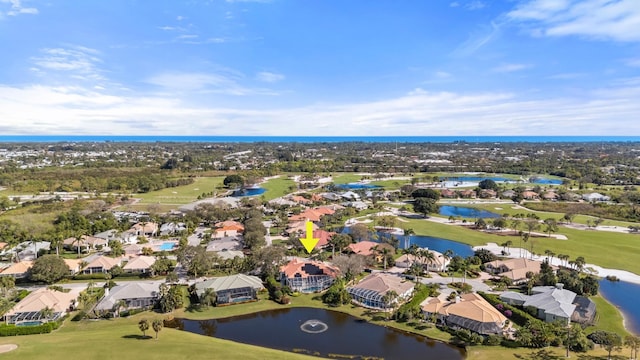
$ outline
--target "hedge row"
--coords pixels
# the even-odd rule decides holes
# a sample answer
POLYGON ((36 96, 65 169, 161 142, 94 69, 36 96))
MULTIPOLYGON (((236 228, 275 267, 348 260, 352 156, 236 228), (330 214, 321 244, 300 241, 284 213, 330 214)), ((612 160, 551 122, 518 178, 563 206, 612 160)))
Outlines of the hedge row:
POLYGON ((0 336, 10 336, 25 335, 40 334, 49 333, 57 328, 61 325, 57 322, 49 322, 44 324, 33 326, 26 326, 6 325, 0 326, 0 336))
POLYGON ((530 320, 539 320, 532 316, 523 310, 503 302, 499 299, 498 295, 492 294, 488 294, 481 292, 477 293, 495 307, 499 304, 502 306, 504 310, 509 310, 513 313, 509 318, 512 322, 520 326, 525 326, 530 320))

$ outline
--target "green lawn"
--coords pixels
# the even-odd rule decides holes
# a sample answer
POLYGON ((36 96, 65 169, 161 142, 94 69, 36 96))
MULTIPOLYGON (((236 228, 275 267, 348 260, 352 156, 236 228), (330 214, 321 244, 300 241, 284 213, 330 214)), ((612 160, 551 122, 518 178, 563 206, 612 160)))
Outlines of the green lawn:
POLYGON ((193 184, 182 186, 164 189, 147 193, 136 194, 135 197, 142 200, 138 203, 141 205, 155 204, 166 205, 181 205, 190 203, 196 201, 198 196, 204 193, 215 191, 221 192, 215 188, 222 185, 224 178, 223 176, 218 176, 216 177, 202 177, 196 178, 193 184))
MULTIPOLYGON (((525 214, 534 213, 542 219, 551 218, 558 220, 562 220, 564 213, 550 212, 538 211, 526 209, 514 209, 515 204, 510 203, 508 204, 465 204, 461 206, 487 210, 501 215, 506 214, 510 216, 517 214, 525 214)), ((605 219, 605 221, 600 225, 618 226, 627 227, 631 225, 639 226, 639 223, 605 219)), ((594 221, 596 217, 584 215, 576 215, 572 221, 573 223, 586 224, 588 219, 594 221)), ((524 205, 526 208, 526 203, 524 205)))
POLYGON ((614 332, 624 337, 630 333, 624 328, 623 322, 623 318, 619 310, 605 299, 599 295, 590 297, 592 301, 596 304, 597 314, 597 323, 593 326, 587 328, 586 331, 590 333, 596 330, 602 330, 614 332))
POLYGON ((336 184, 344 184, 348 183, 357 182, 361 180, 363 176, 362 175, 358 175, 354 173, 344 173, 346 174, 341 174, 333 177, 333 182, 336 184))
MULTIPOLYGON (((558 254, 568 254, 573 259, 579 256, 584 256, 587 262, 605 267, 626 270, 640 274, 640 264, 635 257, 629 255, 640 253, 640 239, 638 235, 600 231, 590 231, 561 228, 558 233, 568 236, 568 240, 558 240, 554 238, 541 237, 532 238, 535 253, 543 253, 548 249, 558 254)), ((512 240, 515 248, 520 245, 520 237, 508 237, 484 233, 457 226, 436 223, 420 219, 409 219, 407 223, 402 223, 401 226, 405 228, 412 228, 418 235, 428 235, 452 240, 469 244, 473 246, 483 245, 489 242, 502 243, 508 240, 512 240)), ((529 242, 527 248, 531 247, 529 242)))
POLYGON ((295 185, 294 181, 284 176, 280 176, 280 177, 268 180, 267 182, 259 185, 267 190, 262 196, 268 201, 282 196, 291 193, 290 187, 295 185))
MULTIPOLYGON (((252 346, 167 328, 162 329, 158 339, 141 339, 142 335, 136 324, 142 317, 151 320, 157 318, 166 318, 167 315, 144 313, 128 318, 99 321, 66 322, 62 328, 50 334, 0 338, 0 344, 17 344, 19 348, 9 353, 0 355, 4 359, 54 360, 59 359, 117 359, 121 360, 156 359, 174 360, 179 359, 233 359, 252 360, 271 359, 294 360, 313 359, 313 357, 252 346)), ((153 334, 152 328, 146 335, 153 334)))

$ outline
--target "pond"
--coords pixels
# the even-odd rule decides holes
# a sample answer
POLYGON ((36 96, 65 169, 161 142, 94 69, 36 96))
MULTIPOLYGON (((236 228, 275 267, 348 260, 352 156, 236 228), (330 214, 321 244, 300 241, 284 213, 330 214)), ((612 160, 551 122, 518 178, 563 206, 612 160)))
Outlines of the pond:
POLYGON ((346 190, 355 190, 368 189, 372 189, 381 188, 381 186, 369 184, 351 183, 347 183, 349 184, 335 184, 335 187, 339 189, 346 190))
POLYGON ((232 196, 237 197, 253 196, 260 195, 266 192, 266 189, 262 188, 246 188, 248 189, 243 189, 237 190, 233 192, 232 196))
MULTIPOLYGON (((498 183, 514 183, 521 182, 521 180, 503 177, 491 177, 469 176, 462 176, 458 177, 441 177, 440 180, 445 182, 445 186, 449 187, 458 186, 475 186, 481 181, 486 179, 490 179, 498 183)), ((529 183, 544 185, 561 185, 563 180, 545 178, 545 177, 536 176, 528 179, 529 183)))
POLYGON ((445 216, 450 216, 468 218, 497 218, 501 217, 501 215, 486 210, 467 207, 453 206, 445 205, 439 206, 439 214, 445 216))
MULTIPOLYGON (((413 244, 415 244, 419 247, 437 251, 443 253, 448 250, 452 250, 454 254, 463 257, 473 256, 474 254, 473 248, 469 245, 459 242, 442 238, 429 236, 415 235, 407 236, 401 235, 396 237, 399 241, 399 248, 402 249, 407 248, 413 244)), ((373 239, 373 241, 380 241, 381 238, 393 236, 391 234, 383 232, 376 232, 378 239, 373 239)), ((344 233, 349 233, 349 227, 344 227, 341 232, 344 233)))
POLYGON ((605 279, 599 281, 599 288, 601 295, 618 308, 625 315, 625 324, 627 329, 637 334, 640 334, 640 308, 637 304, 637 302, 640 297, 640 285, 628 282, 620 281, 613 282, 605 279))
POLYGON ((176 323, 178 328, 190 332, 259 346, 288 351, 302 352, 324 357, 329 357, 337 359, 363 359, 367 357, 375 357, 385 359, 402 359, 406 360, 432 358, 437 359, 464 359, 465 350, 447 344, 387 327, 375 325, 343 313, 323 309, 309 308, 289 308, 266 311, 223 319, 199 321, 178 319, 176 323))

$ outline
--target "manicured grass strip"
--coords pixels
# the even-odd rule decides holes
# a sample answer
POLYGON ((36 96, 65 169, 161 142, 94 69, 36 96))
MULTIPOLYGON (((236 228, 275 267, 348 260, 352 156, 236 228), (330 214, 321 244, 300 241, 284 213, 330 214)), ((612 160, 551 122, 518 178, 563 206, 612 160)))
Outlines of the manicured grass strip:
POLYGON ((197 200, 197 197, 203 193, 208 193, 214 191, 222 191, 215 188, 221 186, 224 179, 223 175, 215 177, 202 177, 196 178, 193 184, 164 189, 147 193, 137 194, 134 196, 141 199, 140 204, 157 204, 178 205, 187 204, 197 200))
POLYGON ((342 174, 333 176, 333 182, 336 184, 344 184, 348 183, 357 182, 361 180, 363 176, 353 173, 344 173, 346 174, 342 174))
POLYGON ((587 328, 586 331, 590 333, 596 330, 603 330, 617 333, 624 337, 630 333, 624 328, 622 315, 616 307, 601 296, 599 295, 590 297, 591 300, 596 304, 597 314, 597 323, 593 326, 587 328))

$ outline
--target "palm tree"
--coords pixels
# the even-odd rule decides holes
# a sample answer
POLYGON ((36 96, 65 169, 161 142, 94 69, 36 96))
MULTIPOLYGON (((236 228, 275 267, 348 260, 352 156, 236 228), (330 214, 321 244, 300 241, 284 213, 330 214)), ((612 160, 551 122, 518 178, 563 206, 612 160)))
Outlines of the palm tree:
POLYGON ((468 259, 465 258, 461 263, 461 269, 463 272, 463 284, 466 284, 466 275, 470 265, 468 259))
POLYGON ((217 294, 213 288, 206 288, 205 290, 200 297, 200 303, 204 305, 206 307, 208 307, 215 304, 217 299, 217 294))
POLYGON ((391 307, 392 309, 392 313, 397 303, 397 299, 398 295, 396 291, 392 290, 391 290, 389 291, 388 291, 383 295, 382 300, 383 301, 385 306, 387 307, 391 307))
POLYGON ((391 251, 385 246, 381 247, 377 245, 373 247, 373 251, 377 254, 381 256, 382 256, 383 265, 383 269, 386 270, 387 268, 387 261, 388 257, 391 253, 391 251))
POLYGON ((155 338, 158 339, 158 333, 162 330, 163 326, 163 321, 159 319, 155 319, 152 323, 152 327, 156 335, 155 338))
POLYGON ((579 272, 582 272, 583 269, 586 264, 585 258, 581 256, 580 256, 576 258, 575 262, 574 262, 579 272))
POLYGON ((436 261, 435 254, 427 249, 420 249, 417 253, 421 261, 421 265, 427 264, 427 273, 429 270, 429 265, 436 261))
MULTIPOLYGON (((530 234, 522 232, 521 235, 521 242, 523 242, 525 243, 525 247, 529 239, 530 234)), ((521 256, 522 258, 522 254, 521 252, 521 256)), ((521 249, 522 251, 522 248, 521 249)))
POLYGON ((54 314, 54 310, 51 308, 47 306, 46 307, 40 310, 40 317, 45 320, 45 323, 48 323, 51 318, 52 318, 54 314))
POLYGON ((632 335, 630 335, 624 338, 624 344, 630 348, 631 350, 631 354, 630 359, 637 359, 637 352, 640 347, 640 337, 632 335))
POLYGON ((121 309, 125 309, 128 307, 126 301, 123 299, 121 299, 114 304, 114 310, 116 313, 116 317, 120 317, 121 309))
POLYGON ((148 320, 144 319, 141 319, 138 324, 139 329, 143 332, 143 337, 146 337, 146 332, 149 328, 149 324, 148 320))
MULTIPOLYGON (((444 259, 445 263, 451 259, 454 255, 454 253, 451 249, 447 249, 442 255, 444 259)), ((452 277, 451 282, 453 282, 453 274, 450 270, 448 266, 447 265, 447 269, 452 277)))

